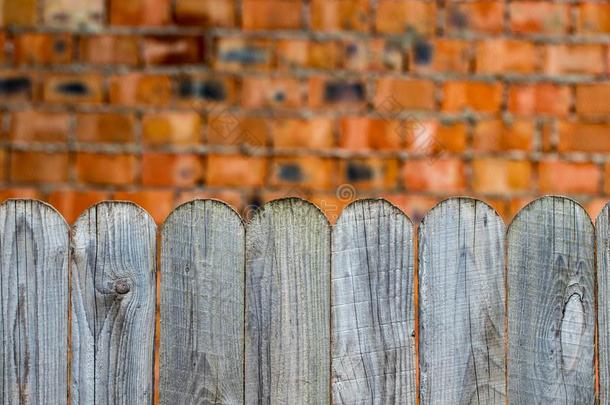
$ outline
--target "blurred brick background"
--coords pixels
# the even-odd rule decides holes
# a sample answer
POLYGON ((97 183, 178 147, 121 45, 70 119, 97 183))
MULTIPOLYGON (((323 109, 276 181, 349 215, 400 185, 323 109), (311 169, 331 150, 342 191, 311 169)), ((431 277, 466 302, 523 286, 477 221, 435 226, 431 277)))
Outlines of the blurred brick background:
POLYGON ((37 197, 53 203, 71 223, 82 210, 103 198, 128 199, 140 203, 160 222, 176 204, 199 196, 224 199, 243 212, 282 195, 298 195, 314 201, 332 218, 354 197, 385 196, 417 220, 438 200, 451 195, 473 195, 488 201, 507 219, 537 194, 560 193, 576 197, 594 216, 610 195, 610 3, 605 1, 305 0, 0 0, 0 55, 1 147, 0 158, 1 197, 37 197))

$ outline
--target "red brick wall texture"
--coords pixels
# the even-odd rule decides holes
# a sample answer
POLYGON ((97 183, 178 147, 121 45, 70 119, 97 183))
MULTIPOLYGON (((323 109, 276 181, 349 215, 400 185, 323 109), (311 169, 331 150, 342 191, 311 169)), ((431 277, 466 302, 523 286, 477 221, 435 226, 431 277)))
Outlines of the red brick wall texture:
POLYGON ((308 198, 334 219, 344 205, 356 197, 385 196, 417 221, 438 200, 453 195, 471 195, 485 199, 508 220, 524 203, 541 194, 558 193, 576 197, 594 216, 610 195, 610 1, 411 0, 0 0, 0 103, 2 146, 0 153, 1 198, 34 197, 52 202, 71 223, 82 210, 102 199, 130 199, 140 204, 160 222, 176 204, 197 197, 218 197, 246 213, 268 200, 292 194, 308 198))

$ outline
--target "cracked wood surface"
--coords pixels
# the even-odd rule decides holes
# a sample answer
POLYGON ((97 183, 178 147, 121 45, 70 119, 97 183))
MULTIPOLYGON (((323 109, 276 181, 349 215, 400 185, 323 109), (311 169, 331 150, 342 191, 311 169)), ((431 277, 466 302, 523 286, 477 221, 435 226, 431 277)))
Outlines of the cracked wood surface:
POLYGON ((143 210, 134 204, 123 202, 104 202, 90 208, 78 218, 73 228, 73 252, 71 274, 72 320, 72 366, 71 399, 74 404, 151 404, 153 397, 153 347, 156 285, 155 280, 155 257, 156 227, 150 216, 143 210))
POLYGON ((163 226, 161 248, 160 365, 160 404, 243 404, 244 290, 244 267, 245 231, 240 217, 225 204, 212 200, 198 200, 180 206, 168 218, 163 226))
POLYGON ((413 227, 411 221, 397 208, 382 200, 361 200, 350 205, 342 212, 332 234, 332 404, 415 404, 416 396, 413 291, 413 227))
POLYGON ((597 273, 598 290, 597 292, 598 300, 599 352, 599 379, 600 393, 599 404, 610 404, 610 205, 606 205, 598 217, 596 221, 597 261, 598 266, 597 273))
POLYGON ((328 404, 330 397, 330 355, 329 351, 330 329, 330 227, 325 217, 314 205, 299 199, 291 198, 270 202, 255 214, 247 227, 246 238, 245 400, 246 404, 328 404))
POLYGON ((2 255, 0 274, 0 334, 2 341, 0 348, 0 404, 67 404, 68 305, 69 285, 68 274, 69 232, 67 224, 53 208, 39 201, 10 200, 0 205, 0 223, 4 226, 0 238, 0 248, 2 255))
POLYGON ((508 397, 510 404, 552 403, 561 404, 594 404, 594 332, 595 328, 594 275, 594 231, 591 221, 584 209, 572 200, 561 197, 545 197, 528 204, 515 218, 508 231, 508 397))
POLYGON ((504 303, 504 223, 494 210, 481 201, 468 198, 452 198, 439 203, 424 218, 419 229, 419 287, 420 397, 422 404, 505 404, 504 303))

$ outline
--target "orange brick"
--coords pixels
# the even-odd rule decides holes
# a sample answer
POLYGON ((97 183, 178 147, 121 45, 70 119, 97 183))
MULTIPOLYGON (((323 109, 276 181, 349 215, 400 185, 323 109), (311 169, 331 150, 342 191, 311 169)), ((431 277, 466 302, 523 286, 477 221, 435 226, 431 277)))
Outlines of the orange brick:
POLYGON ((240 71, 244 69, 267 69, 271 67, 273 62, 273 43, 268 40, 262 40, 231 37, 221 38, 216 40, 217 55, 214 64, 215 69, 233 71, 240 71))
POLYGON ((139 64, 139 53, 137 37, 129 35, 96 35, 92 36, 85 36, 80 39, 80 57, 83 62, 92 64, 107 65, 113 64, 118 65, 127 65, 131 66, 139 64))
POLYGON ((169 65, 192 64, 198 63, 203 61, 203 42, 200 37, 190 36, 158 36, 145 38, 143 42, 143 59, 146 64, 151 65, 169 65))
POLYGON ((452 193, 461 192, 465 190, 466 181, 464 164, 461 160, 452 158, 434 159, 429 158, 425 159, 409 160, 404 163, 402 167, 402 176, 404 185, 409 192, 427 191, 431 192, 452 193))
POLYGON ((302 25, 301 15, 303 10, 303 4, 301 0, 242 0, 242 27, 247 30, 299 29, 302 25))
POLYGON ((26 33, 15 38, 14 43, 14 60, 16 64, 38 65, 61 64, 67 64, 72 62, 73 48, 72 37, 68 34, 53 34, 31 33, 26 33))
POLYGON ((398 79, 394 78, 380 78, 376 84, 376 93, 374 99, 374 107, 379 113, 384 114, 395 112, 402 112, 406 110, 433 110, 435 105, 435 86, 433 81, 426 80, 398 79))
POLYGON ((370 40, 355 40, 346 40, 340 42, 342 58, 342 67, 347 70, 363 72, 368 71, 373 62, 372 57, 374 56, 370 49, 370 40))
POLYGON ((151 186, 164 186, 187 187, 194 186, 202 180, 202 172, 203 166, 199 156, 192 154, 149 153, 144 153, 142 159, 142 180, 144 185, 151 186))
POLYGON ((259 157, 252 157, 236 155, 222 155, 212 154, 207 157, 206 174, 206 185, 211 186, 248 187, 260 187, 265 183, 266 163, 266 159, 259 157))
POLYGON ((476 49, 476 73, 530 73, 535 71, 537 58, 536 49, 533 43, 519 40, 493 39, 489 39, 478 42, 476 49))
POLYGON ((312 0, 311 5, 311 24, 313 29, 317 31, 339 31, 344 30, 366 32, 369 30, 369 19, 370 13, 368 0, 312 0))
POLYGON ((8 199, 13 199, 17 198, 24 199, 40 199, 41 197, 38 189, 33 188, 19 187, 15 187, 13 188, 4 188, 0 189, 0 202, 3 202, 8 199))
POLYGON ((87 191, 81 191, 66 189, 52 191, 48 196, 48 202, 56 208, 63 216, 69 224, 73 224, 80 215, 91 206, 101 201, 109 199, 109 194, 105 192, 89 190, 87 191))
POLYGON ((167 190, 142 190, 140 191, 133 191, 127 192, 123 191, 115 193, 112 197, 116 200, 122 200, 134 202, 145 210, 150 214, 157 224, 162 224, 174 207, 174 195, 173 191, 167 190))
POLYGON ((591 117, 606 117, 610 112, 610 105, 607 100, 610 100, 610 83, 604 82, 605 83, 585 84, 576 85, 576 110, 578 114, 591 117))
POLYGON ((607 136, 610 132, 610 124, 600 123, 586 123, 570 121, 562 121, 558 123, 558 143, 557 148, 559 152, 574 152, 605 153, 610 152, 610 137, 607 136))
POLYGON ((468 81, 452 81, 444 83, 443 94, 442 111, 457 112, 468 109, 480 112, 495 112, 499 111, 502 101, 502 84, 498 83, 491 83, 468 81))
POLYGON ((158 106, 164 106, 170 103, 172 94, 172 85, 169 77, 162 75, 152 75, 137 73, 130 73, 130 74, 114 76, 110 78, 110 102, 113 104, 119 104, 129 106, 145 105, 158 106))
POLYGON ((523 192, 531 189, 532 177, 532 170, 531 165, 528 161, 516 160, 508 160, 500 158, 484 158, 473 160, 472 165, 473 176, 472 181, 472 187, 474 191, 482 193, 493 194, 505 194, 513 192, 523 192))
POLYGON ((43 82, 43 100, 50 103, 74 103, 99 104, 104 101, 104 91, 102 78, 99 74, 93 73, 87 74, 51 74, 45 75, 43 82))
POLYGON ((292 69, 296 67, 303 67, 323 69, 331 69, 335 68, 339 65, 341 56, 341 49, 336 41, 311 41, 305 40, 292 39, 288 40, 280 40, 277 44, 277 62, 280 68, 287 69, 292 69))
POLYGON ((82 183, 100 184, 107 185, 128 185, 135 181, 136 166, 137 162, 135 156, 124 154, 101 154, 85 152, 81 152, 76 154, 75 168, 77 180, 82 183))
POLYGON ((323 192, 317 192, 308 196, 308 200, 318 207, 324 214, 331 224, 335 224, 337 219, 346 206, 355 199, 356 195, 352 199, 350 194, 347 198, 337 198, 337 192, 333 193, 323 192))
POLYGON ((606 2, 596 2, 588 1, 577 6, 577 12, 576 31, 579 33, 585 34, 610 33, 610 4, 606 2))
POLYGON ((477 151, 490 152, 500 152, 512 150, 528 151, 532 151, 534 142, 535 126, 532 120, 518 119, 510 122, 506 122, 501 120, 487 120, 478 122, 475 127, 473 137, 473 149, 477 151))
POLYGON ((431 49, 421 49, 421 44, 418 48, 417 44, 413 46, 410 52, 410 57, 412 61, 410 65, 410 70, 418 72, 436 71, 439 72, 447 72, 468 73, 469 71, 473 55, 470 42, 463 40, 437 38, 428 45, 431 49))
POLYGON ((171 18, 171 0, 110 0, 109 17, 110 15, 110 24, 114 25, 133 26, 157 26, 164 25, 170 22, 171 18))
POLYGON ((157 146, 166 145, 195 145, 199 143, 201 138, 201 118, 196 112, 162 112, 164 113, 149 114, 143 115, 142 126, 142 135, 144 144, 157 146))
MULTIPOLYGON (((58 183, 67 181, 68 177, 68 153, 53 153, 35 152, 13 151, 10 158, 10 180, 17 182, 43 183, 58 183)), ((0 160, 4 161, 4 154, 1 154, 0 160)))
POLYGON ((399 151, 404 143, 404 137, 401 124, 398 120, 371 119, 364 117, 345 117, 340 122, 340 128, 339 147, 351 151, 365 151, 372 150, 399 151))
POLYGON ((332 188, 333 184, 334 163, 332 159, 309 156, 301 157, 277 157, 273 159, 273 163, 270 171, 271 175, 270 185, 276 187, 291 187, 297 196, 300 189, 313 190, 328 190, 332 188))
POLYGON ((479 1, 475 1, 465 2, 449 2, 447 13, 447 28, 448 32, 465 31, 482 32, 496 34, 503 32, 504 22, 504 1, 493 1, 487 0, 479 1))
POLYGON ((518 33, 539 33, 558 34, 567 32, 569 25, 569 4, 552 4, 551 2, 533 1, 512 1, 510 4, 510 27, 513 32, 518 33))
POLYGON ((10 141, 23 142, 65 142, 68 138, 71 120, 69 114, 61 113, 33 111, 34 110, 26 110, 11 113, 11 122, 9 135, 10 141))
POLYGON ((402 193, 398 194, 385 194, 381 196, 386 199, 399 208, 416 224, 420 223, 427 212, 439 202, 439 198, 402 193))
POLYGON ((76 124, 76 139, 80 142, 124 143, 135 142, 135 120, 134 116, 130 114, 108 113, 84 113, 77 115, 76 124))
POLYGON ((268 144, 269 129, 269 125, 266 118, 237 115, 227 110, 221 111, 214 111, 208 114, 206 131, 207 135, 207 143, 215 145, 225 145, 240 146, 245 145, 262 147, 268 144))
POLYGON ((429 34, 434 33, 436 25, 436 17, 437 13, 436 6, 434 2, 419 0, 379 0, 377 7, 376 20, 377 31, 381 33, 403 33, 413 31, 422 34, 429 34))
POLYGON ((235 2, 223 0, 176 0, 175 9, 175 19, 178 24, 209 27, 234 27, 236 20, 236 15, 235 2))
POLYGON ((213 75, 213 76, 196 74, 196 75, 181 76, 178 80, 176 91, 179 105, 192 109, 229 104, 234 103, 236 99, 237 85, 235 78, 227 76, 213 75))
POLYGON ((509 90, 508 109, 511 112, 520 115, 533 115, 537 114, 562 116, 568 114, 571 103, 571 92, 568 86, 552 84, 553 83, 540 83, 536 84, 519 84, 511 86, 509 90))
POLYGON ((545 193, 552 193, 556 194, 561 193, 588 194, 593 194, 599 191, 601 177, 601 173, 600 169, 597 165, 589 163, 578 163, 546 160, 539 163, 539 184, 540 192, 545 193))
POLYGON ((309 105, 313 108, 338 108, 351 109, 364 107, 366 102, 366 86, 364 82, 359 80, 348 80, 332 78, 312 77, 309 80, 309 105))
POLYGON ((467 136, 465 123, 443 123, 435 121, 424 121, 412 119, 402 123, 404 136, 407 146, 407 150, 412 153, 421 154, 433 154, 446 151, 449 152, 461 152, 465 150, 467 136))
POLYGON ((29 27, 34 27, 37 21, 38 15, 38 4, 36 0, 4 0, 1 9, 0 18, 3 18, 4 26, 29 27))
POLYGON ((283 78, 256 76, 243 78, 241 103, 243 107, 248 108, 294 108, 299 107, 303 104, 304 94, 304 87, 298 79, 292 78, 283 78))
POLYGON ((330 119, 322 118, 308 119, 276 119, 271 122, 271 131, 274 147, 283 149, 288 148, 326 149, 333 147, 333 123, 330 119))
POLYGON ((559 74, 570 74, 574 73, 591 74, 598 74, 603 73, 604 69, 605 49, 603 45, 589 44, 563 45, 547 45, 545 49, 544 66, 545 73, 554 75, 559 74))
POLYGON ((590 217, 593 219, 597 218, 597 217, 605 206, 607 202, 605 199, 597 198, 587 201, 584 205, 584 207, 590 217))
MULTIPOLYGON (((396 188, 398 181, 399 167, 397 159, 389 159, 370 158, 366 159, 359 159, 341 160, 339 165, 340 181, 344 187, 352 187, 357 190, 386 190, 396 188)), ((340 184, 339 189, 342 188, 340 184)))
POLYGON ((605 162, 604 167, 604 176, 603 183, 604 190, 603 190, 606 195, 610 193, 610 164, 605 162))

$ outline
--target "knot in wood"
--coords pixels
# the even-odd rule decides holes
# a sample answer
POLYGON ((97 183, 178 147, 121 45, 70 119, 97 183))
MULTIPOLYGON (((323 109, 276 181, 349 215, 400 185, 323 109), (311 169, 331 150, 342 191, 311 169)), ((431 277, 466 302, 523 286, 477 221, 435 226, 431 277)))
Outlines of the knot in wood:
POLYGON ((129 283, 125 280, 118 280, 115 284, 115 289, 116 293, 121 294, 125 294, 129 292, 130 291, 130 287, 129 283))

